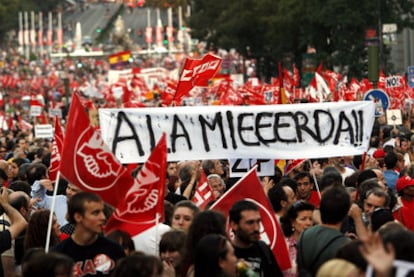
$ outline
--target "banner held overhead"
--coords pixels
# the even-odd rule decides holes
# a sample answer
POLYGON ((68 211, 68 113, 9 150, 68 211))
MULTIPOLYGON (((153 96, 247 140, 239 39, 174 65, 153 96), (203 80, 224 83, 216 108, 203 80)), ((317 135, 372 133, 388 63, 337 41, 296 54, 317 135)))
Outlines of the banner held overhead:
POLYGON ((100 109, 99 114, 102 138, 119 160, 123 163, 132 163, 145 162, 163 132, 167 132, 168 160, 215 159, 242 158, 275 159, 313 158, 361 154, 368 149, 369 141, 375 117, 375 104, 371 101, 357 101, 353 102, 334 102, 284 105, 242 106, 208 106, 186 107, 122 109, 100 109))

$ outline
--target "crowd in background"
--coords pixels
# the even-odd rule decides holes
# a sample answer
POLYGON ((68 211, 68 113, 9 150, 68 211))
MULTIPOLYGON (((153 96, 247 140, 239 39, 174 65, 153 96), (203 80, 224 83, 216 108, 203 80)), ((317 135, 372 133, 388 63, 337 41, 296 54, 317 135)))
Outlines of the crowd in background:
MULTIPOLYGON (((1 220, 0 245, 2 250, 0 275, 7 276, 103 276, 344 276, 364 276, 369 264, 378 276, 394 276, 393 261, 398 260, 413 262, 414 229, 414 137, 411 132, 410 118, 406 116, 405 125, 393 126, 377 123, 374 127, 367 152, 358 156, 341 156, 301 161, 288 170, 275 164, 275 175, 261 177, 261 183, 283 231, 292 267, 285 270, 280 269, 269 247, 260 243, 261 221, 257 206, 244 199, 233 204, 228 218, 213 210, 201 210, 192 200, 203 172, 217 200, 239 180, 231 177, 228 160, 177 161, 168 163, 165 199, 165 221, 135 237, 121 230, 105 234, 104 227, 113 210, 95 194, 85 192, 61 178, 58 189, 48 175, 52 149, 51 140, 36 138, 32 130, 22 129, 18 124, 2 130, 0 140, 0 183, 3 188, 0 204, 4 211, 1 220), (53 193, 57 189, 55 213, 49 223, 53 193), (226 221, 232 230, 232 237, 226 230, 226 221), (50 245, 50 251, 44 253, 47 241, 50 245), (46 237, 49 224, 51 228, 50 237, 46 237)), ((72 77, 98 80, 106 73, 107 65, 104 61, 82 60, 82 70, 78 71, 78 64, 50 63, 46 60, 39 64, 4 56, 7 61, 4 72, 26 76, 68 70, 72 77)), ((3 103, 6 112, 23 111, 24 107, 12 100, 21 96, 16 89, 7 88, 7 100, 3 103)), ((65 92, 57 85, 56 93, 63 97, 65 92)))

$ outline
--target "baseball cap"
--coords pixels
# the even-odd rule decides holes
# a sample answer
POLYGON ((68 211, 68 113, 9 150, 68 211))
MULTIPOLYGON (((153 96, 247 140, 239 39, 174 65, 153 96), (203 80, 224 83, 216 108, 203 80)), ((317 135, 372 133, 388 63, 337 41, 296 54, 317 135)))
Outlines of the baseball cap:
POLYGON ((374 151, 373 156, 376 159, 384 158, 386 154, 384 150, 382 149, 378 149, 374 151))
POLYGON ((398 179, 396 183, 396 188, 397 192, 399 192, 403 190, 405 188, 409 186, 414 186, 414 179, 408 176, 403 176, 398 179))

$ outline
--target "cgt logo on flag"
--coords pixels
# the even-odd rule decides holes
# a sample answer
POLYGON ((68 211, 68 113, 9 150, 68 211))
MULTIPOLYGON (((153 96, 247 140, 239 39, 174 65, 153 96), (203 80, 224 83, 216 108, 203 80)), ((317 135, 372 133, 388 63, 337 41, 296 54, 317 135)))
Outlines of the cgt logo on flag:
POLYGON ((210 54, 206 54, 202 59, 194 59, 186 58, 184 65, 180 74, 179 80, 174 98, 177 102, 181 101, 182 97, 188 96, 189 92, 196 86, 204 87, 208 86, 208 82, 217 72, 220 68, 222 61, 220 57, 210 54))

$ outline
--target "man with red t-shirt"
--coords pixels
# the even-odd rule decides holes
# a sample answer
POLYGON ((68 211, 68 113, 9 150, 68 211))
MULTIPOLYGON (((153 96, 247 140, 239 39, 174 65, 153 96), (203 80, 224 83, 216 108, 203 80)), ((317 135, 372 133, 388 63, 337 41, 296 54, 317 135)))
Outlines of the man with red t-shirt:
POLYGON ((297 184, 296 195, 297 200, 303 200, 308 202, 312 204, 317 208, 319 207, 320 199, 319 195, 314 189, 314 184, 312 180, 311 176, 309 172, 303 171, 304 172, 300 172, 293 178, 295 179, 297 184))
POLYGON ((396 189, 400 197, 402 205, 400 208, 393 213, 395 219, 401 223, 406 226, 407 229, 414 231, 414 179, 408 176, 403 176, 398 179, 396 183, 396 189))

